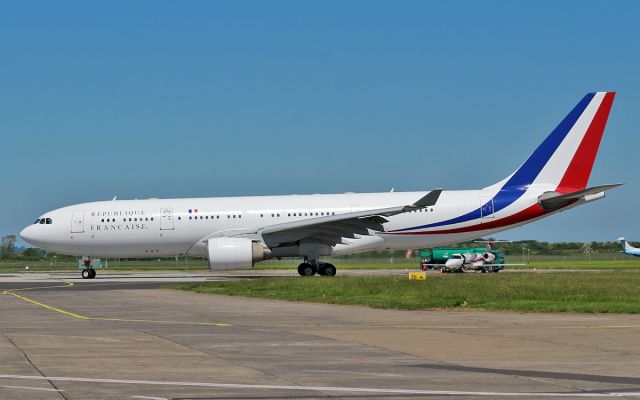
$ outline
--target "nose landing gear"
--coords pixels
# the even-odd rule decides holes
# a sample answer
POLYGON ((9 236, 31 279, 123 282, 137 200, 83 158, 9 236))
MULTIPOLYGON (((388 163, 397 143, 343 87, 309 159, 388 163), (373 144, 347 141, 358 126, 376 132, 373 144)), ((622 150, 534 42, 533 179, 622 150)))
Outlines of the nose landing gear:
POLYGON ((82 278, 85 279, 92 279, 96 277, 96 272, 94 268, 92 267, 90 258, 83 258, 83 262, 84 268, 81 273, 82 278))
POLYGON ((96 271, 92 268, 86 268, 82 270, 81 274, 83 279, 91 279, 95 278, 96 274, 96 271))

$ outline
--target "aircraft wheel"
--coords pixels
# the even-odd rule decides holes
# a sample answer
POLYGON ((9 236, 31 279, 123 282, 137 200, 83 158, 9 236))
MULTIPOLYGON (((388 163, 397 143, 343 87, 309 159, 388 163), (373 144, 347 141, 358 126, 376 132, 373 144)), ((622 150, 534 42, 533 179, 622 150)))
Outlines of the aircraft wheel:
POLYGON ((91 279, 92 276, 91 271, 90 269, 83 269, 81 273, 82 278, 85 279, 91 279))
POLYGON ((95 269, 91 268, 90 271, 91 274, 89 279, 91 279, 95 278, 97 273, 96 273, 95 269))
POLYGON ((326 274, 326 265, 328 265, 324 263, 320 263, 318 266, 317 271, 318 275, 325 276, 326 274))
POLYGON ((335 276, 336 274, 336 268, 333 264, 327 263, 325 264, 324 265, 324 274, 322 275, 329 276, 335 276))
POLYGON ((298 267, 298 271, 299 275, 304 276, 313 276, 317 272, 316 269, 315 265, 314 265, 310 263, 301 263, 298 267))

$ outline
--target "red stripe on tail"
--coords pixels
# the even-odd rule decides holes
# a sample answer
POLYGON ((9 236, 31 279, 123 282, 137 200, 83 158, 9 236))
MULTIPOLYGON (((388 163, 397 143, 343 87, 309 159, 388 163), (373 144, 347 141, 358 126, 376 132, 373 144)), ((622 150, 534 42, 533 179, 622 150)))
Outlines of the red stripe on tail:
POLYGON ((556 192, 563 193, 569 193, 586 188, 608 117, 615 96, 615 92, 607 92, 586 133, 575 154, 558 187, 556 192))

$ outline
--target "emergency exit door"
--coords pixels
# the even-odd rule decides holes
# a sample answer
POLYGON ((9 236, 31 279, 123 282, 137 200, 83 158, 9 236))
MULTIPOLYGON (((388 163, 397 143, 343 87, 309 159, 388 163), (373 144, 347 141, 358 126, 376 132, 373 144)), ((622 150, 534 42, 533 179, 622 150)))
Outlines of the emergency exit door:
POLYGON ((494 218, 494 202, 492 197, 486 196, 481 196, 480 199, 480 204, 481 218, 494 218))
POLYGON ((77 211, 73 211, 71 225, 71 233, 83 233, 84 231, 84 217, 85 211, 83 210, 75 210, 77 211))
POLYGON ((171 208, 162 208, 160 211, 161 214, 160 227, 161 230, 173 230, 174 228, 174 224, 172 210, 171 208))

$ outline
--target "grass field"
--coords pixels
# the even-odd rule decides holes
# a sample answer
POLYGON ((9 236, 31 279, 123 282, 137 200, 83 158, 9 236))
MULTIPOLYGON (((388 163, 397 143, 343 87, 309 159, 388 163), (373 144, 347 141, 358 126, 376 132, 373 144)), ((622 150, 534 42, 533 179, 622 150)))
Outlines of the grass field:
MULTIPOLYGON (((532 260, 528 265, 507 267, 507 269, 534 269, 543 270, 547 269, 576 270, 588 269, 597 270, 640 270, 640 258, 622 256, 617 260, 573 260, 560 258, 556 260, 532 260)), ((102 271, 189 271, 208 270, 207 260, 197 259, 189 259, 186 263, 184 259, 180 259, 177 263, 173 260, 162 260, 126 261, 108 260, 107 267, 102 271)), ((405 269, 414 270, 418 269, 418 260, 395 259, 393 263, 388 259, 335 259, 327 258, 326 260, 335 264, 338 269, 405 269)), ((17 262, 11 261, 0 262, 0 272, 26 272, 25 266, 29 266, 29 271, 73 271, 77 270, 76 264, 72 262, 26 261, 17 262)), ((283 269, 296 269, 300 260, 288 260, 284 261, 270 260, 269 261, 256 264, 256 270, 283 269)), ((519 263, 514 259, 513 263, 519 263)))
POLYGON ((563 272, 551 274, 524 273, 520 274, 450 274, 439 276, 430 276, 424 281, 410 281, 405 277, 357 277, 275 278, 222 282, 211 282, 170 286, 170 288, 201 293, 230 295, 322 303, 360 305, 377 308, 386 308, 406 310, 435 309, 470 309, 503 310, 523 312, 633 313, 640 313, 640 272, 616 272, 605 271, 596 273, 563 272))

